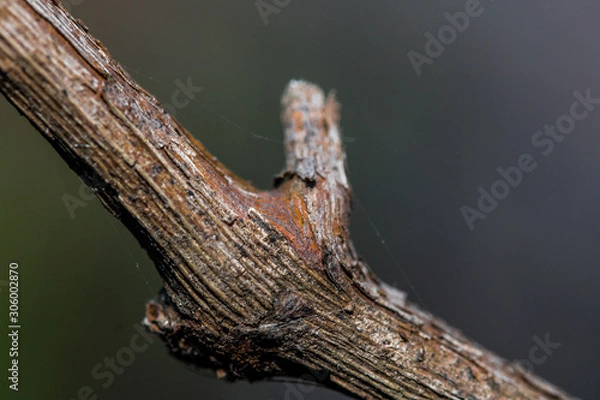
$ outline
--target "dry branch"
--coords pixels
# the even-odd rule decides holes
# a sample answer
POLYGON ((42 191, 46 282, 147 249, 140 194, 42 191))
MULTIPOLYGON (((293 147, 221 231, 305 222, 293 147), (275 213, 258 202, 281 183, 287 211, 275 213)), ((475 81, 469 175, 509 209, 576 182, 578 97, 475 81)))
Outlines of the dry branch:
POLYGON ((145 324, 161 337, 175 355, 196 365, 213 368, 219 376, 234 379, 259 379, 280 375, 297 376, 308 369, 321 378, 323 384, 362 398, 475 399, 569 399, 567 394, 475 344, 439 320, 405 301, 403 294, 379 281, 356 253, 349 238, 350 189, 345 171, 345 156, 340 140, 338 106, 333 96, 326 97, 315 85, 293 80, 286 89, 281 104, 287 162, 274 190, 263 192, 244 182, 218 162, 109 56, 108 51, 55 2, 47 0, 0 0, 0 90, 33 124, 78 175, 89 184, 109 210, 126 225, 148 251, 165 283, 158 300, 147 305, 145 324))

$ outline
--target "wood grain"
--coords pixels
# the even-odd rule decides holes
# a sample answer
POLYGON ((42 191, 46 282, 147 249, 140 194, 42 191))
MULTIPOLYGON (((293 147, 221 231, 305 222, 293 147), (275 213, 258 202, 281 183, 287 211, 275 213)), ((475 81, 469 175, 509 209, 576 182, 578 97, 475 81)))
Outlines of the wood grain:
POLYGON ((87 182, 109 210, 131 230, 150 255, 164 280, 164 290, 146 309, 145 325, 162 338, 174 355, 193 364, 214 369, 221 378, 255 380, 279 375, 296 376, 311 370, 322 384, 364 399, 570 399, 569 395, 474 343, 438 319, 406 301, 404 294, 379 281, 356 253, 348 235, 351 196, 339 126, 340 108, 333 95, 326 96, 315 84, 292 80, 282 95, 282 120, 287 164, 272 191, 258 191, 215 160, 152 96, 139 87, 80 22, 73 19, 57 2, 46 0, 0 0, 0 91, 26 116, 76 173, 87 182))

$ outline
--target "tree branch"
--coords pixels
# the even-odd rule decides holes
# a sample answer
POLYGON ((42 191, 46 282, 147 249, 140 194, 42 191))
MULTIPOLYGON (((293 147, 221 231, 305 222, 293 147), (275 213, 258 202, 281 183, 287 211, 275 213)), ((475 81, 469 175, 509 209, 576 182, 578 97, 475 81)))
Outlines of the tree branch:
POLYGON ((232 379, 260 379, 279 375, 298 376, 308 369, 319 375, 322 383, 355 396, 371 399, 509 399, 572 398, 558 389, 475 344, 438 319, 405 301, 404 294, 379 281, 355 252, 349 237, 350 192, 339 130, 339 107, 332 94, 326 98, 318 87, 305 82, 291 81, 282 97, 282 118, 285 135, 286 169, 277 179, 277 188, 266 192, 257 190, 220 164, 108 55, 107 50, 53 0, 0 0, 0 90, 33 124, 78 175, 88 183, 109 210, 126 225, 148 251, 165 283, 159 299, 147 305, 145 325, 163 339, 173 354, 196 365, 214 369, 220 377, 232 379))

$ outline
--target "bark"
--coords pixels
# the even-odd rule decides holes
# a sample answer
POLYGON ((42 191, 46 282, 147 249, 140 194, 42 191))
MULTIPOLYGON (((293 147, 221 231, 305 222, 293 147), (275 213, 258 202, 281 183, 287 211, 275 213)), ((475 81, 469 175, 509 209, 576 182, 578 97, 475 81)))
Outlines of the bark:
POLYGON ((404 294, 379 281, 356 253, 349 238, 350 193, 339 129, 339 107, 333 95, 326 97, 316 85, 292 80, 282 96, 282 118, 287 162, 272 191, 260 191, 235 176, 206 151, 152 96, 139 87, 86 29, 53 0, 0 0, 0 91, 26 116, 76 173, 88 183, 109 210, 125 224, 147 250, 164 280, 164 289, 156 301, 147 304, 145 325, 162 338, 173 354, 193 364, 215 370, 220 378, 256 380, 276 376, 298 376, 309 371, 323 384, 363 399, 568 399, 573 397, 475 344, 437 318, 406 301, 404 294))

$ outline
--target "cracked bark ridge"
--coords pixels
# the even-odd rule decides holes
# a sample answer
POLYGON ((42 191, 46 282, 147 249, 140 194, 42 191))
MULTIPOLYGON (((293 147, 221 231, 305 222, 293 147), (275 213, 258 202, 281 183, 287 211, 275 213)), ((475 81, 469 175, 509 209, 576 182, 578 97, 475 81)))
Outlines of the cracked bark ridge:
POLYGON ((571 396, 475 344, 437 318, 406 301, 404 294, 380 282, 356 253, 349 237, 350 190, 344 167, 345 157, 340 139, 339 108, 332 94, 326 98, 316 85, 292 80, 282 99, 286 165, 273 190, 259 191, 224 167, 166 112, 156 99, 139 87, 80 22, 73 19, 57 2, 48 0, 0 0, 0 91, 34 125, 75 172, 88 183, 108 209, 124 223, 150 255, 165 283, 159 297, 147 305, 145 325, 162 338, 173 354, 194 365, 215 369, 219 378, 255 380, 279 375, 298 376, 309 369, 323 384, 358 397, 370 399, 567 399, 571 396))

